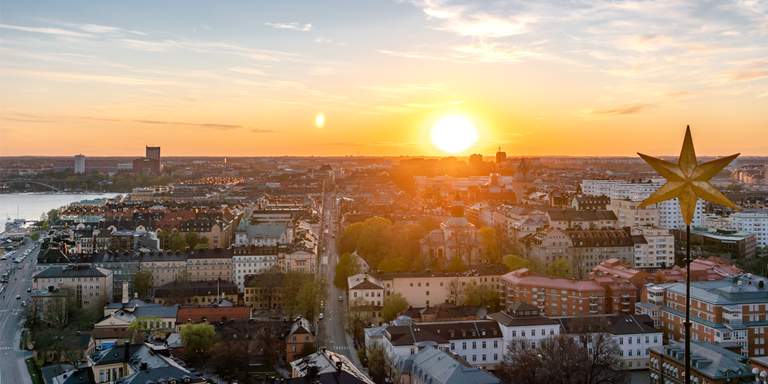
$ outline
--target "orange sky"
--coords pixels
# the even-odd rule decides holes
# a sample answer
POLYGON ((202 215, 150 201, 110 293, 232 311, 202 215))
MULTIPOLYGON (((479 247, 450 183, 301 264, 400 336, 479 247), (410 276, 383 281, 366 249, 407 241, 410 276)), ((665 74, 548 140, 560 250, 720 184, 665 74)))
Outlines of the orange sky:
POLYGON ((489 4, 414 0, 340 5, 332 15, 314 3, 260 4, 233 1, 213 10, 180 2, 158 9, 150 3, 91 2, 4 4, 0 13, 0 155, 141 155, 144 145, 161 145, 164 155, 439 155, 428 139, 432 122, 446 114, 465 114, 478 125, 479 142, 465 152, 492 154, 499 145, 511 155, 632 155, 638 151, 656 154, 676 154, 686 124, 691 124, 699 154, 768 155, 768 27, 765 6, 741 2, 702 5, 695 1, 603 3, 564 6, 538 2, 531 4, 496 2, 489 4), (314 127, 314 116, 321 111, 328 118, 324 128, 314 127))

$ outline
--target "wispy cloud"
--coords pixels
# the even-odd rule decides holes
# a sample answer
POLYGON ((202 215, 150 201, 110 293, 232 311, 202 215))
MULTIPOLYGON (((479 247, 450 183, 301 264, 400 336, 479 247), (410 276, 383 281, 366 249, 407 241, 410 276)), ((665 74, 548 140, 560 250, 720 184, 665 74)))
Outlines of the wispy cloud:
MULTIPOLYGON (((160 126, 174 126, 189 127, 219 130, 231 130, 247 128, 246 126, 238 124, 211 122, 196 122, 167 120, 147 119, 113 118, 106 117, 88 116, 55 115, 41 114, 17 113, 7 113, 0 116, 4 120, 34 123, 43 123, 54 122, 64 120, 88 120, 106 122, 136 124, 160 126)), ((258 133, 266 133, 273 131, 259 128, 250 128, 251 132, 258 133)))
POLYGON ((171 81, 138 77, 127 76, 64 71, 50 70, 23 69, 18 68, 0 67, 0 76, 20 76, 45 79, 53 81, 72 82, 93 82, 120 85, 169 85, 174 83, 171 81))
POLYGON ((615 107, 601 109, 591 110, 587 112, 594 115, 627 115, 639 113, 645 111, 653 106, 650 104, 634 104, 615 107))
POLYGON ((308 32, 312 30, 312 23, 304 23, 304 24, 296 22, 266 22, 265 25, 276 29, 288 30, 304 32, 308 32))
POLYGON ((66 29, 49 27, 33 27, 0 23, 0 29, 4 29, 17 31, 58 36, 61 37, 86 37, 93 36, 90 34, 66 29))

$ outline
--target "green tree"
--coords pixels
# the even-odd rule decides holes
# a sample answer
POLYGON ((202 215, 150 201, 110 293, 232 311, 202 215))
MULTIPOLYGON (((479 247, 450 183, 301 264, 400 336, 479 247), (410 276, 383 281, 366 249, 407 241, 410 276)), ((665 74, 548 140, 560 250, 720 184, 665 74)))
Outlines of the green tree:
POLYGON ((346 290, 348 289, 348 277, 360 273, 360 270, 357 256, 349 253, 343 253, 340 257, 335 269, 334 284, 338 288, 346 290))
POLYGON ((501 260, 501 255, 498 236, 496 229, 491 227, 482 227, 478 232, 482 253, 483 262, 498 264, 501 260))
POLYGON ((140 298, 145 298, 149 296, 150 291, 153 286, 153 275, 151 271, 147 270, 143 270, 136 272, 133 278, 133 286, 134 290, 140 298))
POLYGON ((446 271, 449 272, 459 273, 467 270, 466 266, 461 258, 462 257, 454 256, 449 262, 447 266, 446 267, 446 271))
POLYGON ((512 254, 510 254, 503 257, 503 263, 508 267, 510 271, 513 271, 522 268, 527 268, 531 269, 532 265, 531 261, 522 257, 512 254))
POLYGON ((386 297, 384 300, 382 309, 381 314, 385 321, 391 321, 395 319, 397 315, 405 310, 409 307, 408 303, 404 297, 398 293, 396 293, 386 297))
POLYGON ((285 274, 283 278, 283 308, 287 315, 291 317, 300 315, 308 319, 314 319, 323 293, 322 286, 319 282, 315 280, 313 275, 304 273, 292 272, 285 274))
POLYGON ((207 248, 208 244, 208 238, 201 236, 197 233, 193 232, 187 232, 184 236, 184 241, 186 248, 193 250, 201 248, 207 248))
POLYGON ((466 305, 488 307, 491 311, 495 311, 499 310, 501 303, 501 297, 498 290, 493 287, 493 286, 485 284, 472 284, 464 289, 463 296, 463 304, 466 305))
POLYGON ((570 263, 564 258, 558 258, 546 267, 546 274, 551 276, 567 278, 572 276, 571 267, 570 263))
POLYGON ((367 348, 365 352, 365 356, 367 361, 367 366, 369 374, 375 383, 384 383, 387 377, 387 372, 388 364, 386 354, 383 347, 378 343, 374 343, 372 346, 367 348))
POLYGON ((181 333, 182 343, 185 349, 186 357, 193 361, 201 361, 206 357, 216 341, 216 336, 214 327, 212 325, 205 323, 201 323, 199 324, 186 324, 181 327, 181 333))

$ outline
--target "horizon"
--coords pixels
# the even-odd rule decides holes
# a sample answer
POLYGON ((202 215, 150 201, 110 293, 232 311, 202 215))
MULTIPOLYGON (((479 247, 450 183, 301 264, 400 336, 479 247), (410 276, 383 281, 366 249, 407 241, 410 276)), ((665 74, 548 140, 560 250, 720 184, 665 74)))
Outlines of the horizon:
POLYGON ((69 156, 80 153, 90 156, 133 156, 148 141, 157 143, 168 156, 340 156, 440 156, 448 154, 493 153, 499 145, 509 154, 524 156, 635 156, 635 152, 672 154, 688 123, 702 154, 720 155, 738 152, 756 156, 768 155, 768 144, 758 139, 768 124, 768 44, 768 5, 749 2, 582 2, 565 4, 420 0, 374 2, 295 2, 276 4, 236 2, 209 7, 207 2, 66 2, 4 3, 0 8, 0 78, 7 91, 0 94, 0 156, 69 156), (447 152, 428 137, 438 122, 453 115, 468 120, 473 139, 454 138, 447 152))

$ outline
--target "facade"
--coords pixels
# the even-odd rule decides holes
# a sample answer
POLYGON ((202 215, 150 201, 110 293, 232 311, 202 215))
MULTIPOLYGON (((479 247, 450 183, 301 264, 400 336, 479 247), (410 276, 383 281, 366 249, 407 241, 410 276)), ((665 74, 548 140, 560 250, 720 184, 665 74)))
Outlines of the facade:
POLYGON ((619 228, 630 227, 658 227, 660 224, 659 208, 655 207, 639 208, 640 201, 635 201, 628 199, 611 199, 607 209, 614 212, 618 221, 619 228))
POLYGON ((251 245, 259 247, 273 247, 290 244, 293 240, 293 230, 291 226, 291 222, 281 221, 262 221, 252 222, 246 219, 240 221, 235 232, 235 246, 247 246, 251 245))
POLYGON ((634 249, 633 262, 634 267, 639 268, 663 268, 673 266, 675 259, 675 241, 674 236, 669 230, 660 228, 648 227, 633 227, 631 231, 634 249))
POLYGON ((456 258, 460 258, 464 265, 471 266, 479 264, 481 251, 476 227, 465 218, 462 207, 454 207, 451 216, 440 224, 440 228, 429 232, 420 242, 421 254, 429 260, 436 264, 446 265, 456 258))
POLYGON ((152 252, 147 254, 143 254, 139 264, 139 270, 146 270, 151 271, 153 279, 153 286, 160 286, 177 281, 186 279, 187 275, 187 257, 186 253, 180 252, 152 252))
POLYGON ((572 209, 551 209, 546 212, 549 227, 562 230, 577 229, 615 229, 619 228, 616 215, 611 211, 605 210, 583 211, 572 209))
POLYGON ((295 247, 279 254, 278 259, 278 264, 283 272, 297 272, 311 274, 317 272, 317 255, 315 250, 302 247, 295 247))
MULTIPOLYGON (((719 384, 732 383, 754 383, 755 377, 745 357, 714 344, 703 342, 691 342, 691 381, 695 383, 719 384)), ((685 347, 683 343, 673 342, 665 346, 657 346, 650 349, 649 367, 650 371, 650 383, 655 384, 679 384, 685 382, 685 347)))
POLYGON ((72 302, 77 308, 90 307, 100 307, 112 300, 113 288, 113 276, 112 271, 103 268, 99 268, 89 264, 74 264, 70 265, 50 267, 34 275, 32 289, 37 290, 51 291, 56 290, 65 291, 72 295, 72 302))
POLYGON ((490 314, 488 317, 498 322, 500 328, 502 332, 505 348, 511 344, 520 345, 526 348, 536 348, 540 341, 547 338, 561 334, 561 325, 558 320, 542 316, 538 307, 527 303, 519 302, 515 302, 507 306, 505 311, 490 314))
POLYGON ((312 324, 308 320, 298 316, 291 325, 291 327, 285 339, 286 349, 286 361, 293 361, 307 354, 307 352, 315 350, 316 339, 312 329, 312 324))
POLYGON ((480 268, 464 273, 394 273, 380 274, 376 276, 385 289, 385 297, 397 293, 403 296, 412 307, 425 307, 437 305, 442 303, 463 304, 464 288, 470 285, 487 285, 501 290, 500 277, 507 271, 506 267, 489 265, 484 268, 480 268))
POLYGON ((606 210, 611 199, 607 196, 583 195, 577 195, 572 198, 571 203, 571 208, 578 210, 585 211, 601 211, 606 210))
POLYGON ((232 272, 233 280, 237 285, 240 292, 244 291, 246 276, 253 275, 258 275, 272 270, 278 266, 278 250, 274 247, 233 247, 232 266, 232 272))
MULTIPOLYGON (((691 247, 704 254, 734 259, 751 258, 756 256, 757 236, 752 233, 733 231, 714 230, 697 227, 691 228, 691 247)), ((686 238, 685 230, 674 230, 673 233, 676 241, 680 244, 685 244, 686 238)))
POLYGON ((348 277, 348 304, 351 306, 369 306, 381 308, 383 306, 383 302, 385 295, 384 285, 375 278, 366 274, 359 274, 348 277))
MULTIPOLYGON (((766 340, 768 313, 768 290, 766 286, 767 278, 745 274, 740 276, 711 281, 702 281, 692 282, 691 295, 691 340, 715 343, 731 343, 736 345, 740 353, 745 356, 762 356, 768 354, 768 344, 766 340)), ((636 312, 651 316, 662 329, 670 340, 684 340, 685 283, 668 283, 666 284, 649 284, 641 291, 641 300, 636 305, 636 312)))
POLYGON ((425 323, 410 323, 403 325, 391 325, 384 328, 380 341, 390 361, 396 365, 416 354, 423 343, 435 343, 437 348, 461 357, 472 366, 492 370, 498 368, 506 351, 500 327, 496 321, 488 320, 478 321, 433 322, 425 323))
POLYGON ((753 209, 749 210, 737 211, 731 215, 731 223, 735 230, 746 233, 755 234, 756 238, 756 245, 759 247, 763 247, 768 246, 768 210, 762 209, 761 210, 753 209))
POLYGON ((238 303, 238 290, 234 283, 226 281, 176 281, 154 288, 154 302, 160 304, 207 305, 217 303, 221 300, 226 300, 232 303, 238 303))
POLYGON ((606 290, 596 282, 589 280, 574 280, 533 275, 527 269, 523 268, 508 273, 501 277, 501 281, 504 287, 504 297, 506 306, 519 302, 524 302, 537 307, 546 316, 576 316, 593 315, 606 313, 606 290))
POLYGON ((243 298, 245 305, 250 307, 255 311, 278 311, 282 310, 284 290, 283 286, 284 274, 280 273, 272 273, 261 276, 259 275, 250 275, 245 277, 243 298))
POLYGON ((54 327, 65 326, 68 322, 68 299, 70 295, 66 291, 56 290, 34 290, 30 296, 30 308, 33 317, 42 322, 54 327))
POLYGON ((228 249, 222 249, 218 248, 209 250, 199 250, 190 252, 186 260, 186 264, 187 278, 191 281, 216 281, 220 280, 229 282, 233 281, 233 265, 232 261, 233 255, 233 251, 228 249))
POLYGON ((161 379, 167 382, 198 384, 207 382, 204 378, 181 366, 169 356, 166 348, 147 343, 143 344, 134 344, 124 343, 110 348, 98 351, 88 356, 88 362, 86 367, 64 374, 64 378, 78 376, 85 377, 92 376, 94 382, 99 384, 104 383, 136 384, 153 382, 161 379), (86 370, 91 372, 82 372, 86 370))
POLYGON ((587 336, 588 340, 599 334, 604 334, 609 336, 612 342, 618 346, 623 369, 630 370, 643 370, 648 368, 650 349, 663 346, 663 333, 660 329, 656 329, 653 324, 653 320, 648 315, 633 315, 621 314, 575 318, 562 318, 558 320, 562 327, 562 333, 576 337, 587 336))
POLYGON ((83 174, 85 173, 86 165, 86 158, 83 154, 79 154, 74 156, 74 173, 77 174, 83 174))
POLYGON ((603 261, 607 259, 618 259, 630 263, 634 260, 634 248, 632 238, 629 232, 623 229, 574 229, 565 231, 572 245, 569 251, 568 257, 573 267, 573 270, 577 276, 584 276, 595 267, 603 261))
POLYGON ((361 371, 344 355, 330 351, 324 348, 319 351, 299 359, 290 362, 291 370, 291 378, 287 380, 288 384, 338 383, 353 384, 375 384, 366 374, 361 371))

